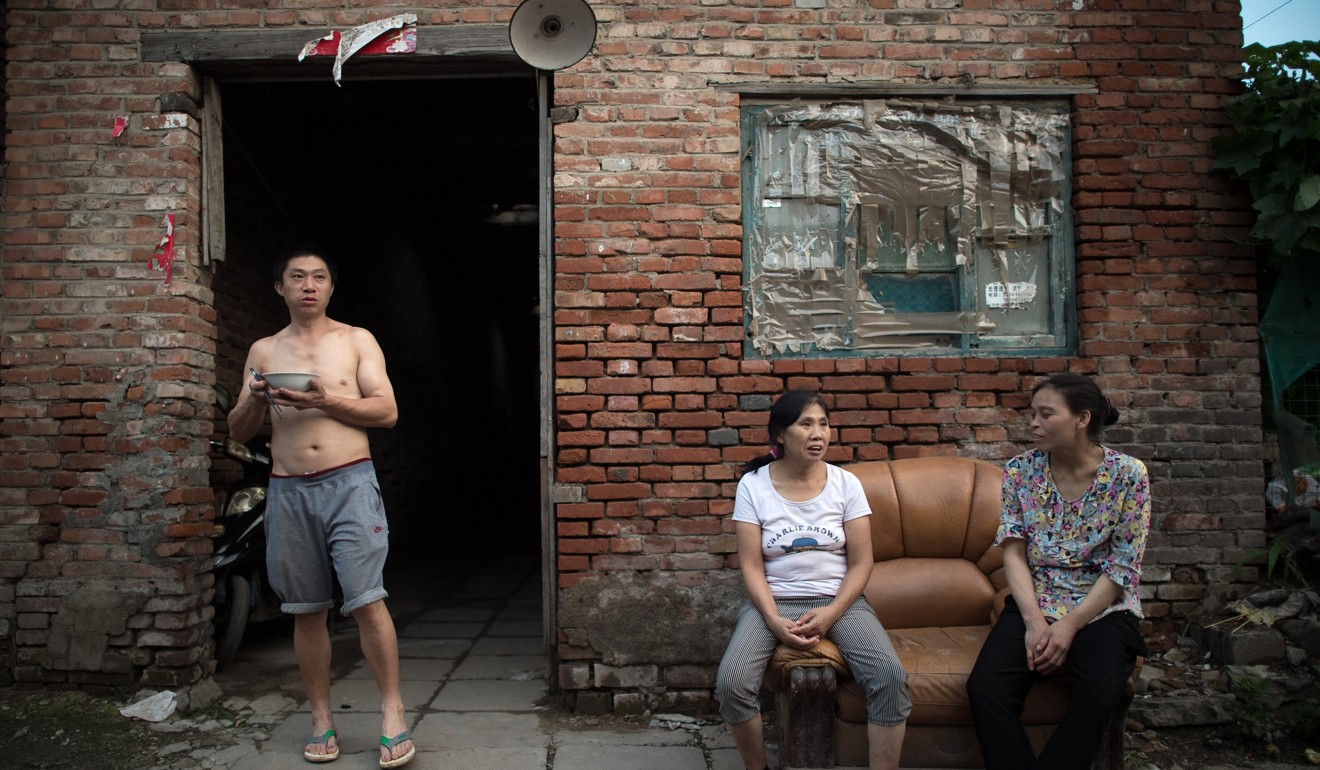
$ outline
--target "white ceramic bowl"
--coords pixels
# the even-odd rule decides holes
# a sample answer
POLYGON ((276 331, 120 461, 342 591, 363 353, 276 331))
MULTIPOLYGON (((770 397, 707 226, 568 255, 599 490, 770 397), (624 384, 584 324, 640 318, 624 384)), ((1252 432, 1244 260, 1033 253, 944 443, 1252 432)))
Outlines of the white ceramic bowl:
POLYGON ((270 372, 262 375, 271 387, 286 389, 292 391, 304 391, 309 390, 311 381, 320 375, 301 372, 270 372))

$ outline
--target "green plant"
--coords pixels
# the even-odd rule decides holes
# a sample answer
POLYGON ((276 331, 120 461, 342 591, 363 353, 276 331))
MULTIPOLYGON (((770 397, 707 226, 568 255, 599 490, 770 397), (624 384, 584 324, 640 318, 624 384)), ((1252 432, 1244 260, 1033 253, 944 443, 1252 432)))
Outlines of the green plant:
POLYGON ((1276 538, 1269 546, 1246 554, 1236 564, 1234 570, 1235 575, 1246 563, 1265 557, 1265 578, 1274 582, 1276 570, 1279 574, 1281 583, 1291 580, 1305 588, 1309 588, 1302 566, 1301 558, 1297 550, 1282 539, 1276 538))
POLYGON ((213 720, 220 721, 226 721, 233 723, 238 721, 238 714, 232 709, 224 705, 217 700, 205 706, 195 710, 187 715, 195 721, 213 720))
POLYGON ((1249 676, 1240 676, 1232 679, 1232 690, 1235 697, 1234 708, 1239 718, 1239 724, 1246 732, 1263 741, 1272 741, 1272 734, 1276 705, 1270 695, 1271 686, 1269 681, 1262 678, 1249 676))
POLYGON ((1258 218, 1251 235, 1268 247, 1268 260, 1278 266, 1295 259, 1315 259, 1320 257, 1320 63, 1320 42, 1300 41, 1267 48, 1255 43, 1244 49, 1246 92, 1229 100, 1225 108, 1234 125, 1234 133, 1215 138, 1216 168, 1230 169, 1234 177, 1248 182, 1258 218))

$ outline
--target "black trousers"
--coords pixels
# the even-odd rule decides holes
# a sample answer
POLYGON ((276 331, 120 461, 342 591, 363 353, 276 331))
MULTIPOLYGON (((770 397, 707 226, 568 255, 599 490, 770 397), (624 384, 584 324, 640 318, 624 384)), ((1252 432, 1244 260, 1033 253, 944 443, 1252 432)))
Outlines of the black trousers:
POLYGON ((1068 677, 1069 710, 1039 756, 1034 756, 1028 737, 1019 720, 1029 689, 1042 675, 1027 668, 1025 646, 1026 629, 1023 616, 1010 595, 1003 612, 983 646, 967 684, 974 724, 987 770, 1080 770, 1091 767, 1109 716, 1121 696, 1125 682, 1131 675, 1137 656, 1147 654, 1136 617, 1129 612, 1116 612, 1089 624, 1075 635, 1063 670, 1053 675, 1068 677))

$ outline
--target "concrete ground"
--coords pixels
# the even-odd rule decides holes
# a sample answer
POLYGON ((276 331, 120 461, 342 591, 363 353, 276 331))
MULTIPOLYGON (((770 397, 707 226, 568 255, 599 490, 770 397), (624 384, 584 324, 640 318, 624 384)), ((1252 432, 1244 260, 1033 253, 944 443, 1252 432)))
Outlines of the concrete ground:
MULTIPOLYGON (((398 626, 402 689, 418 753, 409 768, 483 770, 738 770, 742 766, 724 725, 689 721, 592 719, 561 713, 550 699, 547 664, 542 637, 542 590, 538 564, 491 563, 459 585, 428 587, 425 580, 403 580, 387 602, 398 626)), ((261 633, 254 628, 233 664, 215 677, 223 690, 221 726, 212 730, 236 741, 202 748, 182 742, 155 765, 159 770, 200 767, 252 770, 307 769, 301 749, 311 730, 310 718, 287 631, 261 633)), ((358 648, 356 627, 348 620, 333 629, 334 661, 332 693, 342 750, 334 768, 377 767, 380 720, 378 692, 358 648)))
MULTIPOLYGON (((388 603, 399 631, 402 689, 419 755, 408 767, 426 770, 738 770, 742 767, 724 724, 668 714, 631 719, 582 717, 559 710, 551 699, 541 617, 542 595, 539 566, 532 560, 507 559, 455 577, 437 577, 429 571, 386 578, 393 593, 388 603)), ((111 767, 115 770, 192 770, 199 767, 232 770, 277 770, 308 767, 300 752, 311 727, 287 623, 270 623, 252 628, 237 659, 215 678, 224 694, 210 707, 137 729, 150 731, 150 738, 114 744, 121 753, 112 756, 70 751, 81 743, 97 744, 63 728, 86 722, 87 703, 76 701, 74 719, 56 709, 69 707, 56 698, 0 709, 0 742, 7 741, 16 767, 54 768, 111 767), (36 715, 11 730, 4 717, 50 710, 49 726, 36 715), (23 756, 12 752, 48 734, 49 738, 23 756)), ((333 627, 334 662, 332 695, 343 754, 333 768, 377 768, 380 717, 378 695, 360 654, 356 626, 346 620, 333 627)), ((1152 754, 1129 751, 1129 770, 1203 768, 1207 770, 1301 770, 1302 765, 1259 761, 1235 761, 1213 752, 1152 754)), ((1161 733, 1146 731, 1140 744, 1157 744, 1161 733)), ((1226 730, 1227 725, 1206 727, 1209 732, 1226 730)))

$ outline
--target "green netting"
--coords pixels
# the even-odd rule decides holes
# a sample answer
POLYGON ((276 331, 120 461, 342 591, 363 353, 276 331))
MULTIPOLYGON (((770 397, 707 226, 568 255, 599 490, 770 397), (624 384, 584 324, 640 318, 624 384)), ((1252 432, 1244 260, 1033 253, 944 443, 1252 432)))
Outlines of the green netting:
POLYGON ((1270 502, 1277 511, 1290 504, 1309 507, 1316 502, 1315 479, 1320 478, 1320 449, 1316 438, 1320 433, 1320 266, 1293 263, 1282 270, 1260 325, 1262 343, 1268 374, 1281 468, 1269 491, 1270 502))
POLYGON ((1276 403, 1284 390, 1309 371, 1320 364, 1320 268, 1293 263, 1283 269, 1262 320, 1260 329, 1276 403))

